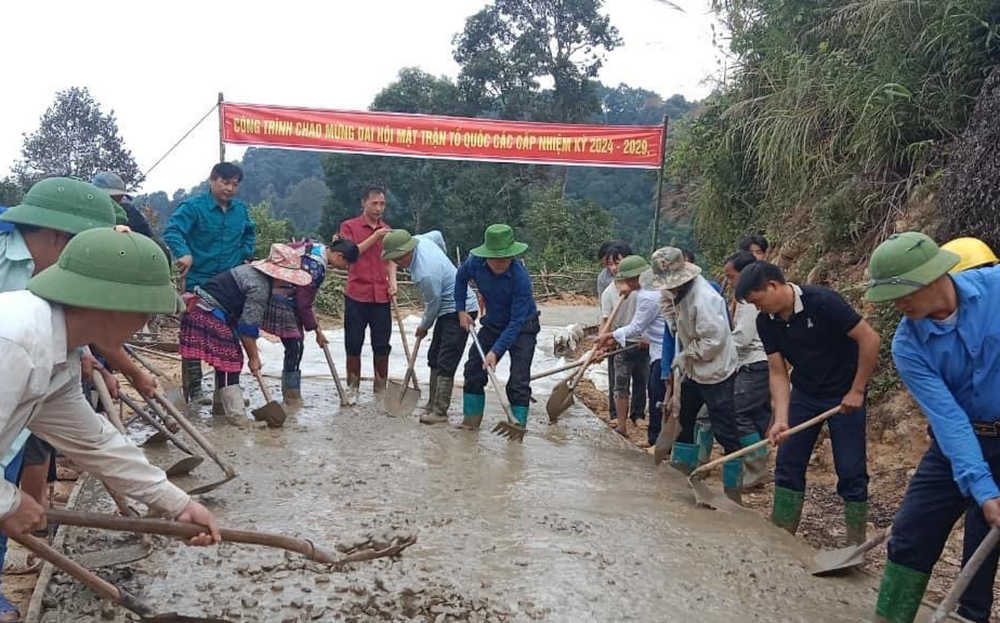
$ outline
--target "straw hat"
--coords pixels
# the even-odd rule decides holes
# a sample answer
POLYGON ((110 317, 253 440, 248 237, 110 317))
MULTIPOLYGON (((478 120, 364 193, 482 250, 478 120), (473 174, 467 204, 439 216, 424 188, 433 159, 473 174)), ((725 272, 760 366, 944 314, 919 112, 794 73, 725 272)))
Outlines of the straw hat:
POLYGON ((268 276, 300 286, 308 285, 312 279, 309 273, 301 268, 301 255, 286 244, 276 243, 271 245, 268 258, 254 261, 251 265, 268 276))

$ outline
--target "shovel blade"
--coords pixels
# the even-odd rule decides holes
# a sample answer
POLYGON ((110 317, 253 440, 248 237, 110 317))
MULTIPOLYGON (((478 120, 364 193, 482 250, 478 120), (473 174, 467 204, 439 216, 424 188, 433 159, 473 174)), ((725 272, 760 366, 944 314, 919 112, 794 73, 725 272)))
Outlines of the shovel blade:
POLYGON ((228 476, 219 481, 198 486, 186 491, 187 495, 196 495, 209 492, 225 484, 234 479, 237 476, 235 475, 228 476))
POLYGON ((260 421, 265 421, 270 428, 282 427, 287 417, 283 408, 277 402, 272 400, 261 407, 252 411, 255 420, 260 421))
POLYGON ((389 414, 395 417, 402 417, 410 415, 416 407, 419 402, 421 396, 421 392, 409 386, 405 386, 401 383, 390 380, 387 385, 384 403, 386 409, 389 414))
POLYGON ((552 424, 557 423, 560 416, 567 410, 573 406, 575 401, 573 391, 569 384, 569 379, 565 379, 555 386, 546 404, 546 410, 552 424))
POLYGON ((809 573, 815 576, 821 576, 828 575, 854 568, 864 563, 865 561, 864 551, 862 551, 861 546, 854 546, 831 551, 818 553, 813 560, 813 566, 809 573))
POLYGON ((668 417, 655 443, 653 457, 654 455, 654 464, 658 465, 663 461, 669 458, 674 443, 679 434, 680 430, 679 418, 674 417, 668 417))
POLYGON ((193 455, 181 459, 166 469, 165 472, 168 477, 184 475, 188 474, 202 464, 204 460, 202 456, 193 455))
POLYGON ((711 490, 700 478, 689 478, 688 480, 693 492, 697 506, 714 510, 731 510, 741 507, 725 494, 725 493, 711 490))
POLYGON ((161 432, 156 432, 139 445, 143 447, 150 445, 156 445, 164 443, 168 440, 167 436, 161 432))

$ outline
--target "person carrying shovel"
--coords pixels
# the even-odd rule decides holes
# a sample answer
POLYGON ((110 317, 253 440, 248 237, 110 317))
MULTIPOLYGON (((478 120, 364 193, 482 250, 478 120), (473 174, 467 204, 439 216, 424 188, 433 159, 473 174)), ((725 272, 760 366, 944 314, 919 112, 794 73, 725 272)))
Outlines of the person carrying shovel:
POLYGON ((866 387, 878 360, 880 337, 837 292, 820 286, 790 284, 779 267, 760 260, 746 266, 740 274, 736 290, 737 299, 753 304, 758 308, 757 329, 768 358, 770 390, 774 406, 774 422, 767 434, 777 447, 772 522, 794 534, 800 521, 804 501, 807 467, 822 426, 814 426, 786 438, 782 434, 793 426, 838 406, 841 411, 829 419, 829 429, 838 481, 837 492, 843 498, 848 545, 865 542, 868 510, 868 478, 866 455, 866 387), (788 363, 792 368, 789 387, 788 363))
MULTIPOLYGON (((0 365, 5 370, 4 388, 0 395, 0 455, 6 450, 25 427, 69 456, 79 467, 94 474, 114 490, 142 502, 169 517, 206 526, 205 533, 188 541, 197 546, 221 541, 219 528, 210 512, 169 481, 163 471, 147 462, 141 450, 124 437, 105 419, 95 413, 81 392, 81 347, 93 343, 108 351, 116 350, 155 313, 176 313, 178 304, 165 254, 153 241, 143 235, 100 228, 78 233, 66 246, 57 263, 33 276, 25 291, 0 293, 0 365)), ((7 535, 23 535, 45 525, 45 509, 29 495, 22 495, 13 484, 0 480, 0 531, 7 535)))
POLYGON ((213 414, 223 415, 229 422, 239 425, 243 422, 244 404, 239 380, 243 365, 243 350, 247 354, 249 370, 256 374, 262 367, 256 342, 271 299, 291 286, 308 286, 312 280, 310 274, 301 268, 301 255, 285 244, 272 244, 268 258, 235 267, 209 279, 203 286, 196 286, 193 293, 184 294, 186 312, 182 319, 180 338, 180 355, 187 360, 205 361, 215 369, 215 383, 218 401, 213 403, 213 414))
POLYGON ((485 229, 484 244, 472 249, 469 257, 458 269, 455 278, 454 297, 461 327, 468 332, 474 325, 473 310, 467 307, 469 280, 474 281, 485 302, 486 311, 477 337, 486 354, 485 361, 474 344, 470 349, 464 371, 463 410, 463 427, 479 429, 485 409, 485 387, 488 381, 487 368, 494 368, 505 353, 510 352, 510 376, 506 386, 506 392, 514 419, 524 428, 527 424, 531 395, 530 376, 537 336, 540 330, 539 313, 533 297, 531 277, 523 263, 516 258, 526 250, 529 245, 515 240, 513 229, 507 224, 494 224, 485 229))
MULTIPOLYGON (((937 246, 931 238, 917 231, 895 234, 876 248, 868 265, 871 279, 865 298, 874 303, 891 302, 905 316, 898 325, 892 344, 892 353, 899 375, 928 419, 932 434, 931 443, 917 467, 894 519, 876 609, 880 621, 907 623, 914 620, 931 573, 957 520, 965 513, 964 565, 992 527, 1000 527, 1000 325, 995 318, 1000 305, 1000 268, 982 268, 949 275, 963 257, 937 246)), ((959 615, 971 621, 985 622, 990 619, 998 554, 994 549, 960 598, 959 615)))
MULTIPOLYGON (((423 302, 424 312, 415 335, 421 340, 433 326, 434 331, 427 357, 428 365, 431 371, 430 386, 429 411, 420 417, 420 423, 435 424, 447 422, 456 371, 468 338, 467 330, 461 326, 455 302, 455 281, 457 270, 447 255, 444 241, 440 232, 433 231, 413 236, 407 230, 396 229, 383 239, 382 258, 393 262, 400 268, 408 269, 423 302)), ((474 320, 479 311, 475 294, 470 291, 466 295, 464 307, 466 314, 474 320)))
MULTIPOLYGON (((659 290, 665 307, 672 306, 674 310, 679 351, 674 356, 672 367, 682 375, 679 414, 681 432, 672 448, 671 465, 686 473, 697 468, 699 449, 694 437, 697 415, 702 406, 706 406, 714 437, 728 454, 740 449, 735 416, 734 391, 738 357, 731 335, 725 300, 701 274, 701 267, 685 260, 682 250, 672 247, 664 247, 653 253, 652 260, 654 276, 653 283, 659 290)), ((723 464, 723 483, 728 496, 737 496, 742 486, 742 460, 736 459, 723 464)))
POLYGON ((290 248, 301 254, 301 266, 311 277, 310 283, 304 286, 286 285, 273 291, 261 328, 264 331, 281 339, 284 351, 281 388, 284 402, 301 400, 301 373, 300 366, 304 350, 304 332, 314 331, 317 344, 321 349, 329 342, 319 325, 313 308, 317 294, 325 279, 327 267, 345 270, 360 257, 357 245, 350 241, 335 235, 330 245, 310 240, 289 244, 290 248))
MULTIPOLYGON (((629 255, 618 264, 615 282, 620 292, 626 292, 634 297, 634 312, 629 322, 611 332, 600 335, 598 341, 602 348, 608 349, 616 345, 623 347, 629 342, 640 338, 648 344, 648 375, 647 390, 650 409, 649 425, 647 435, 648 444, 653 446, 660 431, 663 413, 657 409, 657 405, 663 403, 666 397, 666 384, 661 378, 661 363, 665 350, 669 362, 673 354, 673 337, 667 329, 659 307, 660 296, 658 291, 651 287, 652 276, 650 264, 640 255, 629 255)), ((628 393, 631 380, 628 365, 615 364, 616 377, 615 382, 617 406, 618 433, 625 436, 628 417, 628 393)))

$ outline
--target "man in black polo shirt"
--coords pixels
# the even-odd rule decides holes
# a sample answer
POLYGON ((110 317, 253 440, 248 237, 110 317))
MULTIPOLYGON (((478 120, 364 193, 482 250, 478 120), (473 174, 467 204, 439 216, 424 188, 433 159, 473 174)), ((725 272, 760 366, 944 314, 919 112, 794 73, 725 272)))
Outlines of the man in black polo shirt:
POLYGON ((821 427, 815 426, 782 440, 781 434, 792 427, 839 404, 842 412, 828 420, 838 481, 837 492, 844 499, 848 544, 859 544, 865 540, 868 506, 868 476, 866 464, 866 386, 877 362, 880 337, 839 294, 825 287, 787 283, 780 268, 762 260, 748 265, 741 271, 737 287, 737 297, 758 307, 757 328, 768 358, 770 391, 774 404, 774 422, 767 434, 778 447, 775 471, 775 487, 772 522, 794 534, 801 518, 808 464, 821 427), (792 366, 791 384, 789 388, 788 363, 792 366))

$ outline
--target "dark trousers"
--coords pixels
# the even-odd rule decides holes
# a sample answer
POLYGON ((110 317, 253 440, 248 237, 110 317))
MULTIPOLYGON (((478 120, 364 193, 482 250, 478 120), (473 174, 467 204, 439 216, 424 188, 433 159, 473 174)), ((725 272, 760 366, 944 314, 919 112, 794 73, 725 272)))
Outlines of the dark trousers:
MULTIPOLYGON (((866 457, 866 408, 850 413, 838 413, 826 421, 830 432, 835 468, 838 478, 837 492, 845 501, 864 502, 868 499, 868 477, 866 457)), ((775 469, 775 485, 800 492, 805 490, 807 467, 820 432, 822 425, 816 425, 788 437, 778 446, 775 469)), ((789 410, 789 426, 793 427, 841 403, 841 398, 818 398, 792 388, 789 410)))
POLYGON ((740 449, 735 416, 734 392, 736 373, 734 373, 725 380, 715 384, 700 384, 688 378, 683 381, 681 389, 679 420, 682 428, 678 440, 682 443, 694 443, 694 429, 698 414, 702 406, 706 406, 715 440, 721 445, 727 454, 740 449))
POLYGON ((359 302, 345 296, 344 320, 345 336, 345 348, 347 356, 352 357, 360 356, 365 337, 365 330, 370 328, 372 352, 376 358, 388 357, 391 349, 389 343, 392 330, 392 320, 390 303, 367 303, 359 302))
MULTIPOLYGON (((506 386, 507 398, 511 405, 529 407, 531 395, 530 380, 531 373, 530 369, 540 326, 537 315, 525 323, 520 333, 505 355, 510 355, 510 376, 506 386)), ((471 344, 464 370, 464 393, 473 394, 484 394, 489 377, 483 367, 483 361, 475 345, 471 344)), ((502 331, 483 324, 477 335, 484 353, 488 353, 502 331)))
MULTIPOLYGON (((427 356, 428 367, 446 377, 453 378, 455 374, 467 341, 468 333, 460 325, 457 311, 437 317, 433 331, 431 344, 427 356)), ((472 318, 476 319, 477 313, 471 313, 472 318)))
POLYGON ((660 433, 662 425, 662 404, 666 398, 665 380, 661 379, 661 358, 650 363, 648 370, 647 390, 650 410, 648 422, 647 439, 650 446, 654 445, 660 433))
POLYGON ((304 338, 281 338, 284 349, 283 371, 287 372, 300 370, 299 369, 304 349, 304 338))
MULTIPOLYGON (((954 524, 965 513, 965 528, 963 566, 990 530, 981 508, 973 499, 963 495, 954 481, 951 464, 934 440, 914 473, 894 521, 888 548, 888 560, 929 575, 940 556, 954 524)), ((969 620, 986 623, 989 619, 993 600, 993 587, 1000 550, 994 550, 986 559, 962 596, 958 613, 969 620)), ((1000 482, 1000 438, 977 438, 995 481, 1000 482)))
POLYGON ((769 370, 767 361, 741 366, 738 370, 735 382, 734 397, 737 427, 740 438, 755 433, 765 437, 770 424, 772 416, 770 391, 769 386, 769 370))
POLYGON ((609 414, 612 419, 617 419, 617 412, 615 398, 615 357, 607 357, 608 375, 608 390, 609 414))

